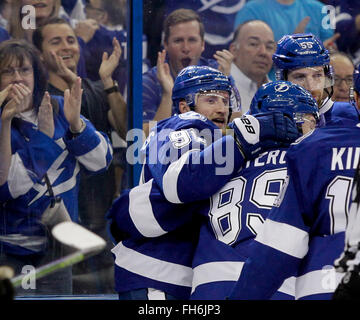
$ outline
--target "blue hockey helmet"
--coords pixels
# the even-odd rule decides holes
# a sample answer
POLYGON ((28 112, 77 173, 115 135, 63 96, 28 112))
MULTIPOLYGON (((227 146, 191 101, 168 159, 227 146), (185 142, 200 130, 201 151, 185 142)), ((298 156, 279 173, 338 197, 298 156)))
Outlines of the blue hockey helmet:
POLYGON ((333 72, 330 66, 330 55, 328 50, 324 47, 323 42, 311 33, 306 33, 302 34, 284 35, 278 42, 276 51, 273 55, 273 60, 276 71, 276 80, 287 80, 287 74, 289 70, 320 66, 324 66, 325 74, 330 81, 325 87, 329 87, 333 85, 333 72))
POLYGON ((190 108, 195 108, 195 97, 197 93, 216 91, 226 91, 229 93, 230 101, 230 113, 235 110, 239 110, 240 96, 231 78, 225 75, 220 71, 211 67, 205 66, 188 66, 180 71, 175 80, 172 92, 172 100, 176 108, 176 112, 179 113, 179 103, 182 99, 186 101, 190 108))
POLYGON ((304 114, 313 114, 317 122, 319 119, 319 115, 317 102, 307 90, 296 84, 287 81, 279 80, 278 81, 270 82, 261 86, 255 94, 250 105, 249 114, 255 114, 272 111, 279 111, 293 119, 298 125, 304 123, 304 114))

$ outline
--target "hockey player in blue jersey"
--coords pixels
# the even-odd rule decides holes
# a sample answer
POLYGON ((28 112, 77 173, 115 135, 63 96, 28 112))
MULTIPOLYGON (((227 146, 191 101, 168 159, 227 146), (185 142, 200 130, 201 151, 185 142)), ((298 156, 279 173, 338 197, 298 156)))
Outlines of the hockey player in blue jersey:
MULTIPOLYGON (((219 71, 209 67, 191 66, 182 70, 175 81, 172 97, 174 103, 180 114, 162 121, 151 131, 143 147, 144 161, 140 185, 124 193, 114 204, 108 217, 112 219, 111 230, 115 238, 119 235, 119 231, 123 233, 118 240, 124 240, 118 243, 112 251, 115 257, 115 273, 116 289, 119 293, 120 299, 161 299, 161 297, 183 299, 189 298, 192 284, 192 272, 191 263, 199 229, 198 219, 186 214, 188 202, 206 200, 219 189, 245 164, 246 160, 254 158, 265 148, 289 144, 298 134, 296 127, 291 119, 284 117, 282 113, 268 113, 258 117, 249 115, 230 125, 234 129, 235 135, 221 135, 230 117, 230 106, 232 87, 230 79, 219 71), (160 225, 157 218, 158 208, 161 213, 167 208, 172 216, 160 225), (161 207, 157 207, 156 199, 160 199, 161 207), (124 239, 124 233, 128 233, 131 237, 124 239), (176 229, 180 224, 182 227, 173 232, 168 232, 176 229)), ((192 211, 195 204, 190 204, 192 211)))
POLYGON ((328 51, 320 40, 310 33, 305 34, 284 35, 278 42, 276 51, 273 56, 273 61, 276 72, 276 80, 286 80, 302 86, 310 92, 317 101, 322 120, 319 125, 324 125, 341 118, 357 119, 357 112, 351 104, 346 102, 335 102, 331 100, 333 92, 333 72, 330 63, 330 56, 328 51))
MULTIPOLYGON (((207 216, 207 220, 201 227, 198 245, 194 254, 193 267, 194 272, 191 299, 202 300, 224 299, 229 295, 239 276, 245 260, 249 253, 249 245, 260 231, 267 216, 286 178, 286 165, 285 156, 287 148, 272 148, 263 153, 253 160, 247 162, 246 166, 217 192, 211 196, 210 203, 202 212, 207 216)), ((314 129, 319 118, 317 103, 310 93, 298 85, 283 81, 275 81, 264 85, 258 89, 251 103, 249 113, 253 115, 271 111, 280 111, 296 121, 300 134, 306 134, 314 129)), ((272 299, 292 299, 295 291, 295 281, 293 277, 286 280, 272 299)))
MULTIPOLYGON (((360 223, 359 219, 360 217, 359 211, 360 197, 360 161, 354 178, 353 190, 352 193, 351 204, 346 232, 344 251, 334 264, 337 271, 338 272, 344 275, 341 282, 336 289, 333 296, 333 300, 360 300, 360 273, 359 275, 360 267, 360 223)), ((353 93, 351 97, 352 101, 357 108, 360 108, 360 65, 354 70, 353 79, 353 93)))
MULTIPOLYGON (((0 261, 13 267, 16 273, 20 273, 23 265, 39 265, 50 251, 48 234, 54 224, 66 220, 78 221, 77 197, 80 169, 95 173, 105 170, 112 159, 112 150, 108 137, 96 131, 91 123, 80 115, 81 99, 81 81, 79 77, 71 90, 66 90, 64 97, 50 96, 46 91, 46 73, 36 49, 25 41, 9 40, 0 44, 0 89, 2 98, 1 133, 0 139, 1 155, 0 200, 1 204, 0 215, 1 219, 0 230, 0 261)), ((64 280, 61 284, 57 284, 60 293, 64 280)), ((40 282, 37 282, 37 289, 41 290, 40 282)), ((30 290, 30 294, 35 292, 30 290)))
MULTIPOLYGON (((331 299, 335 289, 344 274, 335 271, 333 267, 334 260, 338 259, 344 249, 344 232, 348 223, 350 223, 349 206, 354 175, 360 158, 359 125, 359 116, 352 118, 346 117, 340 117, 321 128, 317 129, 290 146, 285 157, 287 164, 287 177, 286 182, 266 220, 262 229, 251 245, 251 252, 243 268, 239 279, 229 299, 269 299, 283 281, 292 274, 296 274, 295 293, 295 299, 322 300, 331 299)), ((355 96, 358 103, 358 93, 355 96)))

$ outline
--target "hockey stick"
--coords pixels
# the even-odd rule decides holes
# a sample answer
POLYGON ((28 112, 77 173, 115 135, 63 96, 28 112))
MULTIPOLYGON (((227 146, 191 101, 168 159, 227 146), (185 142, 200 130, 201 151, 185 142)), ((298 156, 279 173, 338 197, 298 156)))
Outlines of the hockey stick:
POLYGON ((59 270, 80 262, 98 253, 104 249, 106 245, 105 240, 80 225, 70 221, 58 223, 52 230, 52 234, 56 240, 57 240, 61 243, 76 249, 76 252, 72 253, 36 269, 34 273, 32 272, 28 274, 22 274, 15 277, 10 280, 14 287, 19 287, 22 283, 35 275, 37 279, 41 278, 59 270))

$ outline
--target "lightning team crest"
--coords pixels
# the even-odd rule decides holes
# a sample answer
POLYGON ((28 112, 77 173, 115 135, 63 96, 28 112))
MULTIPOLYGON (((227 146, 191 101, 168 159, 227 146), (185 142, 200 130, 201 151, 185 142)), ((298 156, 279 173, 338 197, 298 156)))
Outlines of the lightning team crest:
POLYGON ((234 14, 238 12, 244 5, 246 1, 246 0, 225 1, 223 0, 200 0, 203 6, 198 9, 198 12, 203 12, 201 11, 210 10, 218 13, 227 14, 234 14))
POLYGON ((278 92, 285 92, 289 90, 289 86, 286 84, 282 83, 276 86, 275 87, 275 91, 278 92))

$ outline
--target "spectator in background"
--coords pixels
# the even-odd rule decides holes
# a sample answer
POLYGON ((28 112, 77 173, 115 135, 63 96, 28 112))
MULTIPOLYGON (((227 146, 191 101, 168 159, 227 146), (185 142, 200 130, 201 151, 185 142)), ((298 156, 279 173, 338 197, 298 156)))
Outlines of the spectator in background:
POLYGON ((210 59, 206 59, 201 56, 205 48, 204 35, 204 26, 198 14, 192 10, 186 9, 181 9, 173 11, 165 20, 163 26, 164 36, 164 50, 158 53, 157 65, 144 74, 143 79, 143 128, 147 136, 149 129, 149 121, 153 120, 158 121, 170 117, 174 112, 171 95, 174 80, 180 71, 184 68, 191 65, 210 66, 218 69, 227 75, 230 75, 230 65, 232 61, 232 54, 227 50, 217 51, 214 57, 216 60, 210 59))
MULTIPOLYGON (((49 20, 43 25, 35 30, 33 37, 34 45, 41 51, 43 59, 49 73, 49 90, 59 95, 63 95, 64 90, 72 85, 76 77, 77 64, 79 60, 79 45, 74 31, 66 20, 59 18, 54 18, 49 20)), ((103 125, 107 122, 123 137, 126 132, 126 105, 117 87, 112 78, 112 74, 118 63, 121 53, 121 49, 117 40, 113 38, 113 54, 110 56, 105 52, 102 58, 102 63, 98 71, 102 82, 94 82, 87 79, 83 79, 84 95, 91 95, 84 101, 82 112, 89 118, 94 118, 95 126, 103 121, 103 125), (92 112, 98 112, 97 116, 92 112)), ((103 131, 109 132, 109 129, 103 131)), ((109 128, 109 125, 104 125, 109 128)))
MULTIPOLYGON (((243 7, 247 0, 229 0, 209 1, 187 0, 177 1, 179 0, 164 0, 164 14, 167 15, 178 8, 191 9, 197 12, 204 24, 205 30, 204 41, 205 39, 205 49, 202 55, 206 58, 212 58, 216 51, 228 48, 233 38, 233 29, 236 13, 243 7)), ((153 21, 148 22, 152 25, 153 21)), ((150 29, 148 32, 152 32, 150 29)))
POLYGON ((337 40, 337 46, 339 50, 344 52, 350 55, 355 65, 358 65, 360 62, 360 0, 333 0, 335 1, 334 5, 336 5, 336 32, 341 35, 337 40))
POLYGON ((354 65, 350 57, 344 53, 340 52, 332 52, 330 55, 330 64, 333 68, 334 74, 334 91, 332 99, 335 101, 342 101, 349 102, 349 93, 350 89, 353 85, 353 79, 354 65))
MULTIPOLYGON (((35 28, 40 26, 48 19, 52 17, 56 17, 59 15, 61 3, 60 0, 45 0, 40 2, 35 0, 12 0, 12 12, 11 17, 9 23, 9 32, 12 38, 19 39, 24 39, 31 43, 32 43, 32 35, 35 29, 33 28, 23 28, 22 21, 25 16, 29 16, 30 13, 27 10, 26 13, 22 13, 22 7, 26 5, 32 5, 35 9, 35 28)), ((25 20, 28 22, 31 20, 25 20)))
MULTIPOLYGON (((120 136, 124 136, 126 132, 126 104, 112 78, 112 74, 120 60, 121 50, 118 40, 113 39, 113 53, 109 56, 104 52, 99 72, 101 80, 96 82, 83 78, 82 85, 83 91, 82 114, 92 121, 96 128, 110 135, 112 130, 116 130, 120 136)), ((41 52, 41 56, 49 73, 49 85, 48 89, 51 94, 62 96, 66 90, 77 77, 76 72, 79 55, 79 47, 75 33, 66 20, 59 18, 53 18, 36 30, 33 35, 33 42, 41 52)), ((105 214, 112 202, 115 192, 115 176, 113 163, 108 170, 100 175, 92 176, 85 174, 80 175, 79 206, 79 214, 82 225, 105 238, 107 238, 105 214)), ((99 276, 93 275, 93 280, 89 279, 88 284, 98 283, 93 287, 109 286, 111 279, 112 258, 107 251, 98 256, 92 258, 80 266, 75 267, 75 270, 85 265, 87 270, 80 272, 85 275, 90 269, 94 271, 109 268, 108 272, 104 272, 109 278, 103 279, 99 276), (95 264, 100 260, 100 266, 95 264), (105 258, 101 259, 104 253, 105 258)))
POLYGON ((234 78, 236 87, 239 91, 241 99, 241 111, 244 113, 248 111, 252 99, 255 93, 262 84, 270 81, 267 75, 272 67, 272 56, 275 52, 276 46, 273 33, 271 29, 265 22, 258 20, 252 20, 238 26, 235 32, 233 41, 230 46, 230 51, 234 57, 230 74, 234 78))
POLYGON ((325 19, 327 12, 323 13, 322 11, 324 4, 316 0, 310 0, 306 1, 298 0, 254 0, 247 3, 238 13, 235 19, 235 28, 240 24, 246 21, 257 19, 265 21, 270 26, 274 33, 275 41, 278 41, 283 35, 299 33, 312 33, 324 42, 325 47, 333 43, 335 39, 338 35, 334 35, 334 31, 328 24, 324 25, 325 19))
POLYGON ((106 26, 110 29, 117 30, 122 30, 126 24, 126 1, 122 0, 85 0, 85 9, 86 17, 92 19, 96 20, 100 25, 106 26))
MULTIPOLYGON (((127 64, 127 43, 126 20, 126 0, 85 0, 85 11, 87 19, 93 19, 98 23, 99 27, 95 32, 90 40, 86 44, 84 50, 84 56, 86 63, 86 71, 89 78, 94 81, 99 80, 99 75, 98 71, 102 60, 103 51, 111 54, 113 47, 112 42, 114 37, 119 41, 122 51, 119 63, 113 74, 113 79, 117 81, 121 93, 126 97, 127 91, 128 71, 127 64)), ((126 187, 127 180, 126 173, 126 142, 114 130, 112 133, 112 139, 114 151, 114 161, 117 185, 115 189, 119 192, 126 187)), ((143 73, 149 69, 149 64, 146 58, 146 50, 143 50, 143 73)), ((143 49, 146 49, 147 41, 145 34, 143 37, 143 49)))
MULTIPOLYGON (((122 47, 122 55, 118 66, 114 72, 113 77, 118 83, 121 93, 125 94, 127 79, 127 44, 126 19, 126 1, 122 0, 85 0, 85 11, 87 19, 96 21, 99 27, 95 31, 91 38, 86 43, 84 53, 86 64, 86 69, 88 77, 93 80, 98 80, 99 78, 98 70, 101 63, 101 58, 104 51, 108 52, 110 54, 112 51, 112 41, 115 36, 122 47)), ((144 59, 143 64, 143 71, 147 71, 149 67, 149 64, 146 60, 146 50, 144 50, 143 55, 144 59)), ((145 36, 143 36, 143 48, 146 48, 147 41, 145 36)))
MULTIPOLYGON (((62 8, 60 0, 44 0, 40 2, 35 0, 12 0, 12 14, 9 23, 9 32, 11 37, 17 39, 24 39, 31 43, 32 43, 32 35, 35 29, 39 27, 49 19, 56 17, 61 17, 65 19, 70 20, 68 16, 62 8), (28 5, 35 7, 35 26, 24 28, 22 24, 24 19, 28 24, 30 20, 29 15, 29 10, 22 14, 22 7, 28 5)), ((78 39, 81 48, 80 59, 78 65, 77 75, 85 79, 86 75, 85 63, 83 55, 83 48, 85 44, 82 38, 78 39)), ((89 25, 86 29, 90 30, 89 25)), ((87 24, 91 25, 88 21, 87 24)))
POLYGON ((83 0, 61 0, 61 4, 63 8, 66 13, 71 19, 83 20, 87 19, 86 18, 84 11, 84 5, 83 0))
POLYGON ((1 0, 0 3, 0 27, 7 29, 8 27, 8 22, 11 16, 12 8, 12 0, 1 0))
MULTIPOLYGON (((87 170, 96 174, 106 170, 112 159, 112 148, 106 135, 96 131, 90 121, 80 115, 81 103, 81 80, 78 76, 71 89, 65 90, 64 97, 51 96, 46 92, 47 82, 46 70, 41 61, 39 53, 33 45, 24 40, 9 40, 0 43, 0 87, 2 99, 6 103, 2 106, 1 153, 1 170, 3 174, 0 187, 0 200, 2 204, 0 231, 0 266, 4 261, 14 268, 16 274, 22 272, 22 265, 40 266, 59 257, 52 256, 49 233, 54 225, 62 221, 71 220, 79 222, 78 209, 79 172, 87 170)), ((71 294, 71 282, 60 272, 52 280, 36 281, 36 291, 23 289, 24 294, 71 294)))

